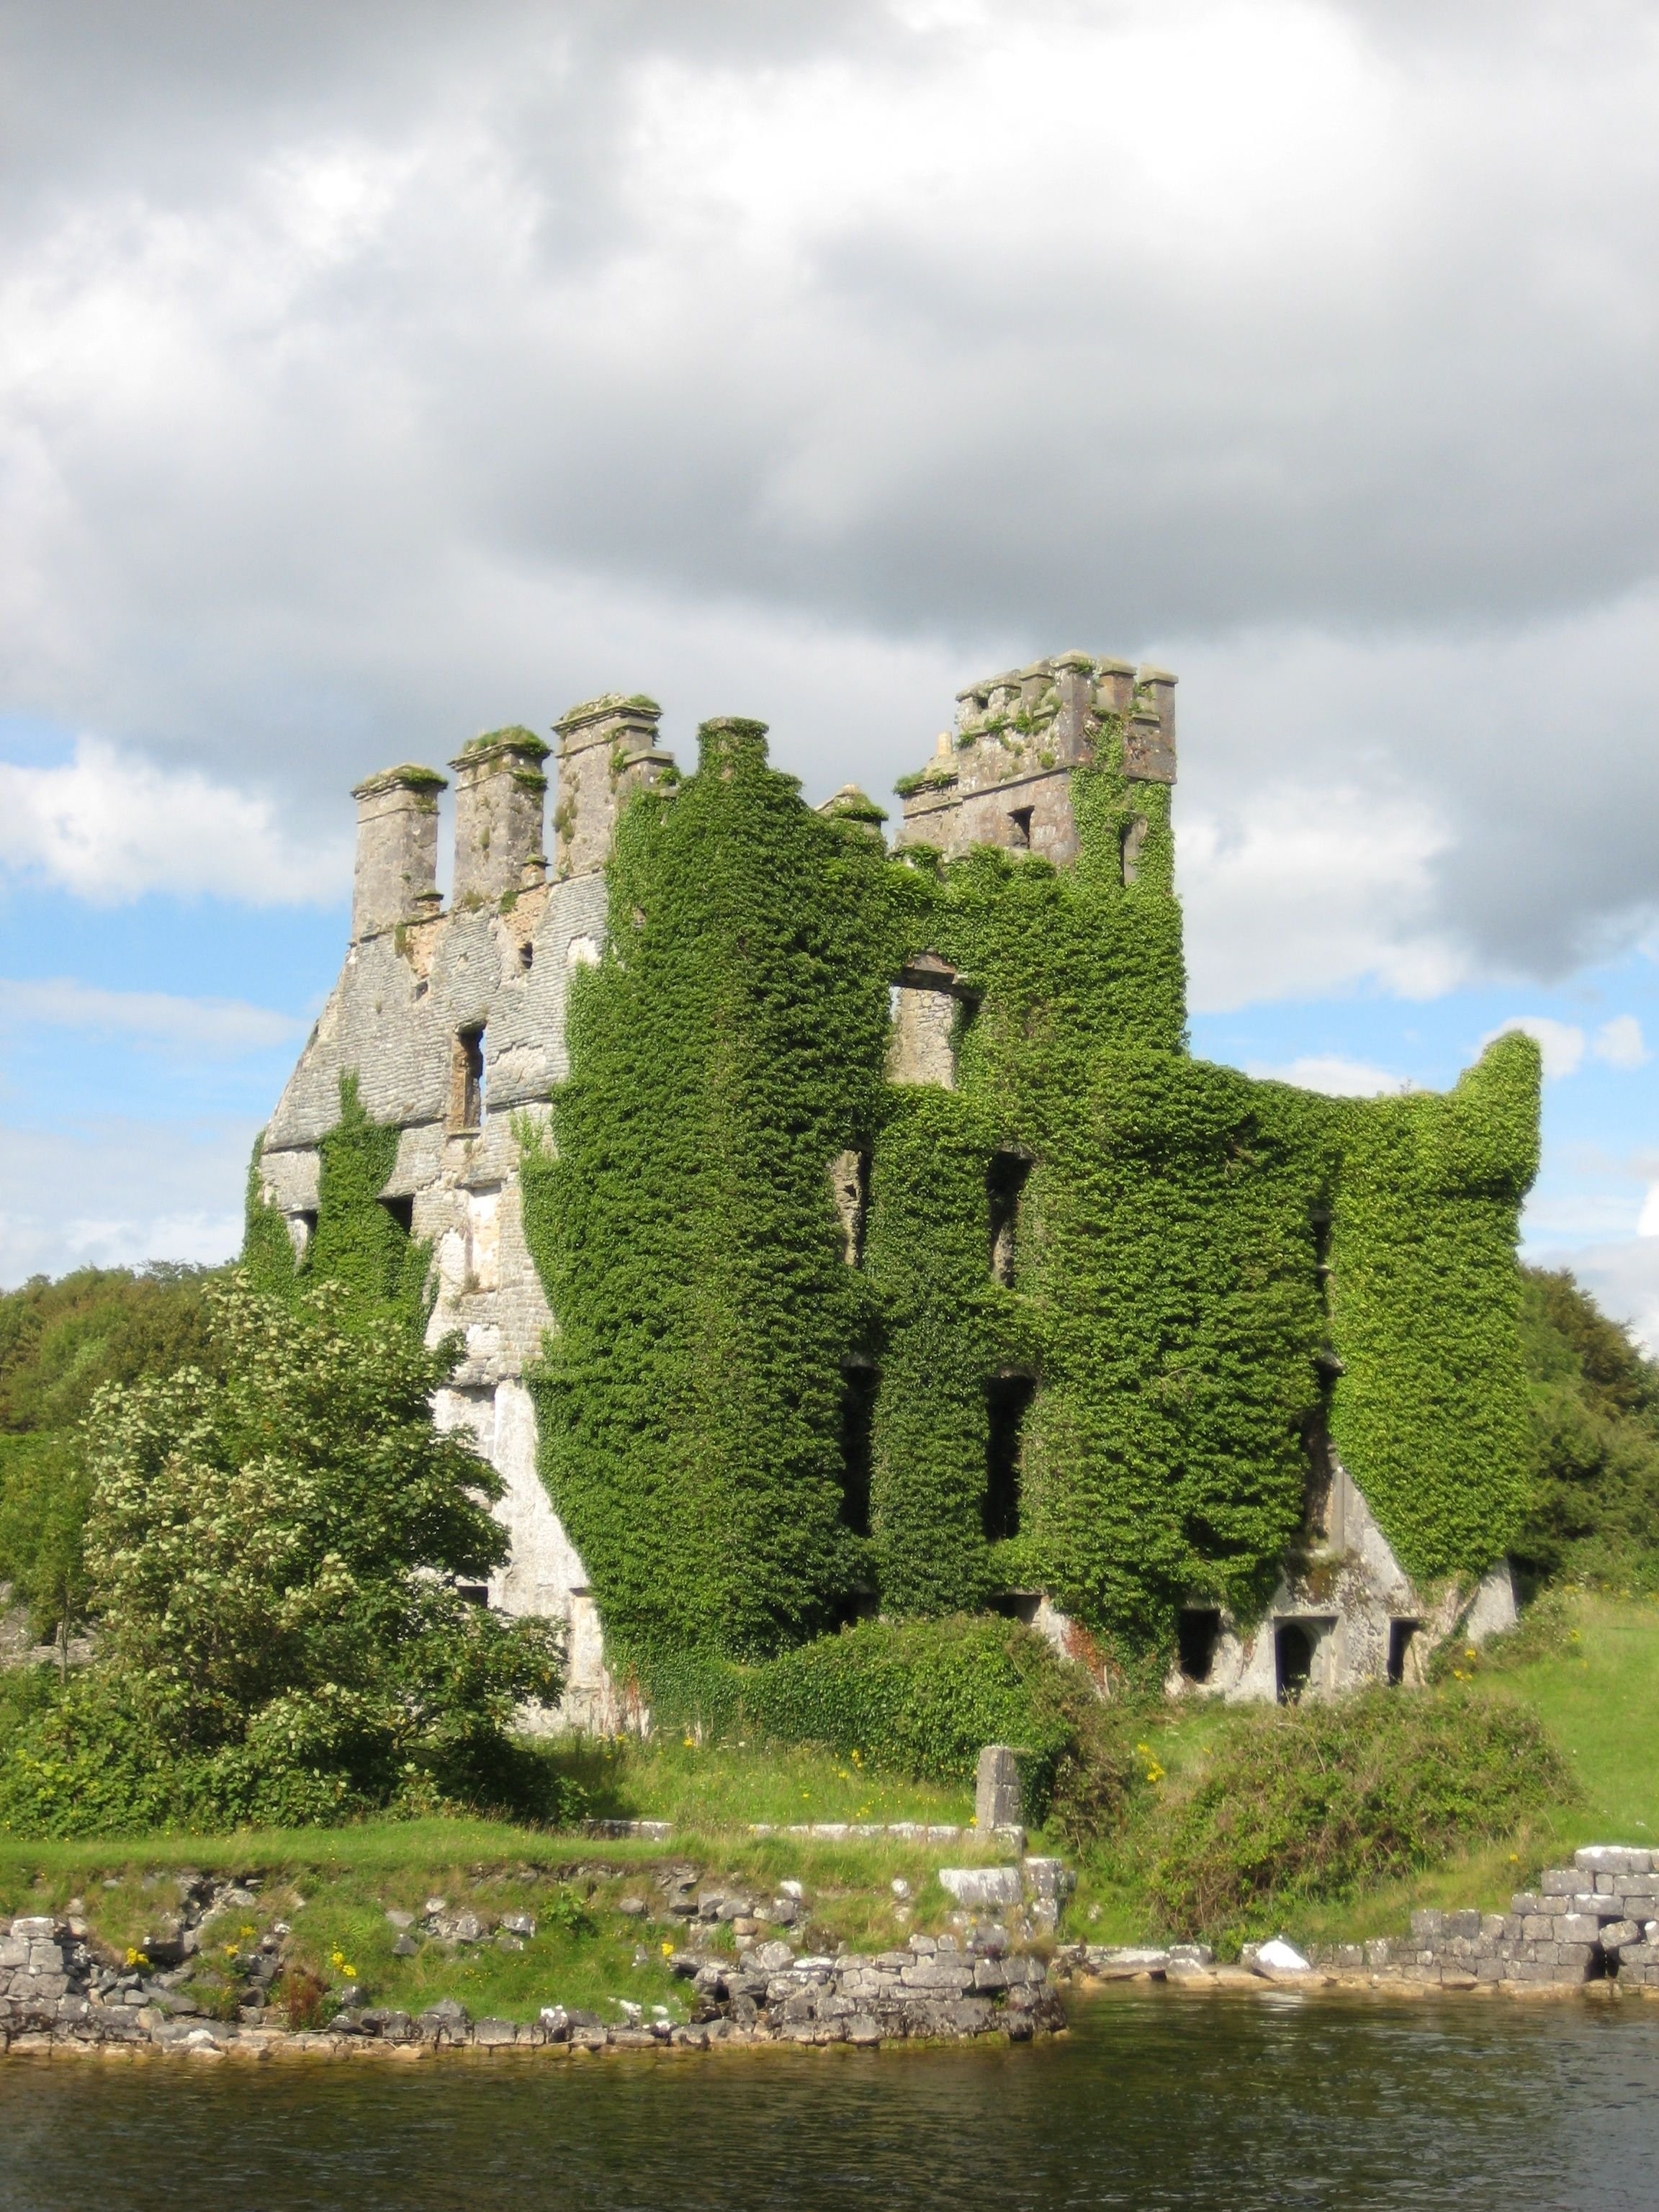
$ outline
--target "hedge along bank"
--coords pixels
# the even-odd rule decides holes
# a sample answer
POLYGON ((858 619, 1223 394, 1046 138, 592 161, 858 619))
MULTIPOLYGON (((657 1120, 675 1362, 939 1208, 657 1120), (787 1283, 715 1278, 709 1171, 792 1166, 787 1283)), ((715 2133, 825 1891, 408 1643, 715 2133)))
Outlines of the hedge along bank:
POLYGON ((703 1659, 758 1667, 856 1617, 1016 1612, 1081 1657, 1178 1650, 1177 1681, 1244 1698, 1413 1674, 1436 1637, 1495 1626, 1513 1607, 1503 1553, 1520 1514, 1526 1453, 1513 1242, 1536 1155, 1538 1062, 1529 1040, 1502 1038, 1450 1095, 1338 1102, 1194 1060, 1186 1048, 1180 915, 1173 888, 1174 678, 1073 653, 973 685, 927 767, 901 782, 904 817, 890 850, 880 810, 850 786, 815 811, 769 763, 761 725, 706 723, 696 772, 684 777, 658 744, 653 702, 611 695, 560 721, 555 856, 542 854, 540 741, 517 729, 477 740, 459 757, 455 897, 438 902, 433 773, 398 769, 362 784, 352 947, 256 1159, 252 1254, 280 1215, 292 1249, 321 1266, 345 1078, 367 1121, 396 1135, 383 1183, 354 1194, 434 1255, 430 1331, 461 1330, 466 1355, 438 1410, 471 1426, 505 1477, 514 1558, 488 1589, 507 1609, 562 1614, 573 1640, 566 1718, 611 1727, 627 1717, 618 1686, 703 1659))

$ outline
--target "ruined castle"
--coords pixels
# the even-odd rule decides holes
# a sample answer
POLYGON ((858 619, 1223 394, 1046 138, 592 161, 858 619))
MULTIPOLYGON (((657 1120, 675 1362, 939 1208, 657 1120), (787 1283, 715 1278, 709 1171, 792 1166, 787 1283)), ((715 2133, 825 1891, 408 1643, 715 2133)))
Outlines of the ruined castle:
MULTIPOLYGON (((283 1214, 301 1264, 318 1219, 319 1145, 341 1115, 342 1077, 353 1077, 368 1118, 400 1133, 380 1204, 433 1255, 430 1342, 459 1332, 465 1353, 436 1407, 442 1425, 469 1430, 503 1477, 511 1559, 479 1599, 568 1625, 568 1722, 609 1730, 627 1719, 608 1659, 605 1595, 556 1509, 539 1457, 534 1370, 556 1322, 521 1206, 526 1142, 546 1129, 569 1068, 567 1009, 586 970, 604 969, 616 922, 605 877, 620 817, 637 801, 665 820, 681 778, 649 698, 612 695, 573 708, 556 726, 556 750, 521 726, 475 738, 454 759, 454 876, 447 907, 436 886, 439 774, 404 764, 361 782, 350 942, 341 973, 262 1139, 259 1199, 283 1214)), ((1421 1375, 1421 1331, 1398 1304, 1402 1272, 1423 1266, 1423 1218, 1480 1223, 1481 1274, 1459 1246, 1443 1264, 1445 1307, 1479 1314, 1530 1167, 1479 1154, 1480 1125, 1453 1093, 1410 1120, 1398 1101, 1328 1103, 1310 1101, 1306 1174, 1283 1203, 1290 1259, 1255 1267, 1248 1232, 1233 1237, 1217 1296, 1296 1304, 1295 1386, 1271 1443, 1300 1468, 1281 1556, 1249 1606, 1227 1595, 1228 1511, 1215 1486, 1182 1508, 1182 1541, 1221 1577, 1183 1590, 1173 1564, 1173 1689, 1249 1699, 1418 1677, 1426 1650, 1453 1630, 1476 1638, 1514 1618, 1508 1567, 1470 1537, 1454 1570, 1440 1561, 1408 1502, 1437 1434, 1462 1468, 1512 1449, 1500 1423, 1487 1434, 1478 1377, 1421 1375), (1343 1448, 1344 1425, 1374 1438, 1375 1473, 1343 1448), (1412 1432, 1389 1431, 1392 1405, 1426 1407, 1412 1432), (1437 1571, 1407 1572, 1413 1543, 1437 1571), (1408 1152, 1413 1190, 1395 1187, 1408 1152)), ((1096 895, 1171 915, 1179 999, 1179 924, 1169 872, 1168 801, 1176 775, 1175 678, 1158 669, 1071 652, 970 685, 926 765, 900 782, 903 816, 879 863, 934 884, 1000 854, 998 884, 1091 883, 1096 895)), ((1085 1527, 1093 1492, 1067 1487, 1067 1453, 1122 1461, 1119 1443, 1088 1443, 1090 1419, 1116 1394, 1178 1423, 1212 1383, 1201 1297, 1188 1297, 1157 1350, 1122 1357, 1067 1347, 1068 1295, 1051 1274, 1060 1244, 1117 1233, 1119 1213, 1076 1182, 1037 1216, 1046 1140, 1015 1131, 977 1164, 988 1300, 1041 1306, 1047 1350, 1001 1360, 985 1376, 966 1486, 984 1526, 983 1601, 1018 1614, 1086 1660, 1096 1644, 1068 1593, 1067 1532, 1085 1527), (1041 1437, 1042 1473, 1022 1463, 1030 1438, 1041 1437), (1031 1543, 1019 1550, 1023 1485, 1031 1543)), ((890 975, 884 1080, 894 1091, 952 1091, 999 987, 927 940, 911 945, 890 975)), ((1226 1207, 1275 1144, 1281 1184, 1295 1148, 1272 1135, 1295 1098, 1215 1070, 1232 1119, 1202 1139, 1204 1204, 1226 1207)), ((883 1175, 881 1147, 857 1138, 823 1162, 825 1221, 856 1269, 883 1175)), ((1160 1217, 1190 1209, 1164 1143, 1137 1135, 1149 1165, 1123 1187, 1146 1209, 1148 1282, 1157 1277, 1160 1217)), ((849 787, 816 810, 825 822, 882 848, 881 811, 849 787)), ((847 1352, 848 1386, 868 1408, 880 1351, 847 1352)), ((883 1601, 873 1573, 845 1604, 845 1618, 883 1601)), ((902 1447, 877 1435, 890 1486, 903 1481, 902 1447)), ((848 1509, 849 1526, 869 1529, 867 1413, 862 1500, 848 1509)), ((1250 1489, 1249 1444, 1237 1443, 1226 1481, 1250 1489)), ((1179 1020, 1158 1048, 1191 1073, 1179 1020)), ((1048 1017, 1020 1015, 1036 1053, 1048 1017)), ((1168 1484, 1194 1480, 1176 1444, 1168 1484)), ((1090 1342, 1115 1343, 1109 1314, 1090 1342)))

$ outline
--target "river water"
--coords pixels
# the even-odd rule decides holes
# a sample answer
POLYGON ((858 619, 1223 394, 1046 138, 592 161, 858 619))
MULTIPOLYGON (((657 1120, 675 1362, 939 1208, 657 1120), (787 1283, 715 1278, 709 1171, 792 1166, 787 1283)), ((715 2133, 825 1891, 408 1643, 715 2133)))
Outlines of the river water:
POLYGON ((1072 2035, 1042 2046, 614 2056, 599 2060, 323 2063, 0 2060, 0 2205, 5 2212, 676 2212, 932 2208, 1057 2212, 1060 2207, 1370 2212, 1370 2208, 1577 2208, 1651 2212, 1659 2203, 1659 2005, 1214 1995, 1133 1990, 1076 2002, 1072 2035))

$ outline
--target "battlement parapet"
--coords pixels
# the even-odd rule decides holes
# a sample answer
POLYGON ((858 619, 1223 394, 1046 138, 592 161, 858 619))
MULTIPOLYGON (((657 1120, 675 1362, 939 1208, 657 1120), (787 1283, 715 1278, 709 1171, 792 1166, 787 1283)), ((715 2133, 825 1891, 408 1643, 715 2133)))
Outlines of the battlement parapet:
POLYGON ((1102 737, 1114 724, 1121 732, 1123 774, 1133 781, 1172 784, 1176 778, 1175 676, 1161 669, 1070 650, 975 682, 958 693, 955 730, 940 732, 933 760, 896 786, 904 805, 900 844, 927 842, 954 855, 979 842, 1034 852, 1063 866, 1077 856, 1077 833, 1070 793, 1070 771, 1094 759, 1102 737))

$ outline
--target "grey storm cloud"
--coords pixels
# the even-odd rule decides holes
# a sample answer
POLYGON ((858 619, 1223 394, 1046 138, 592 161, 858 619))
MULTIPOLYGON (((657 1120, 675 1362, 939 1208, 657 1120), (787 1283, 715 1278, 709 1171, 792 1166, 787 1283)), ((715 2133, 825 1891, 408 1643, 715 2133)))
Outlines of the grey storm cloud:
POLYGON ((681 713, 759 710, 810 786, 884 781, 931 742, 957 680, 1070 643, 1169 657, 1186 679, 1183 803, 1222 856, 1330 793, 1333 838, 1387 822, 1408 848, 1376 881, 1413 884, 1409 937, 1441 945, 1441 967, 1549 975, 1631 936, 1659 904, 1655 362, 1659 19, 1650 4, 1244 0, 726 6, 620 2, 90 6, 0 9, 0 639, 9 706, 272 794, 296 823, 332 817, 350 775, 504 718, 545 720, 586 690, 645 684, 681 713))

